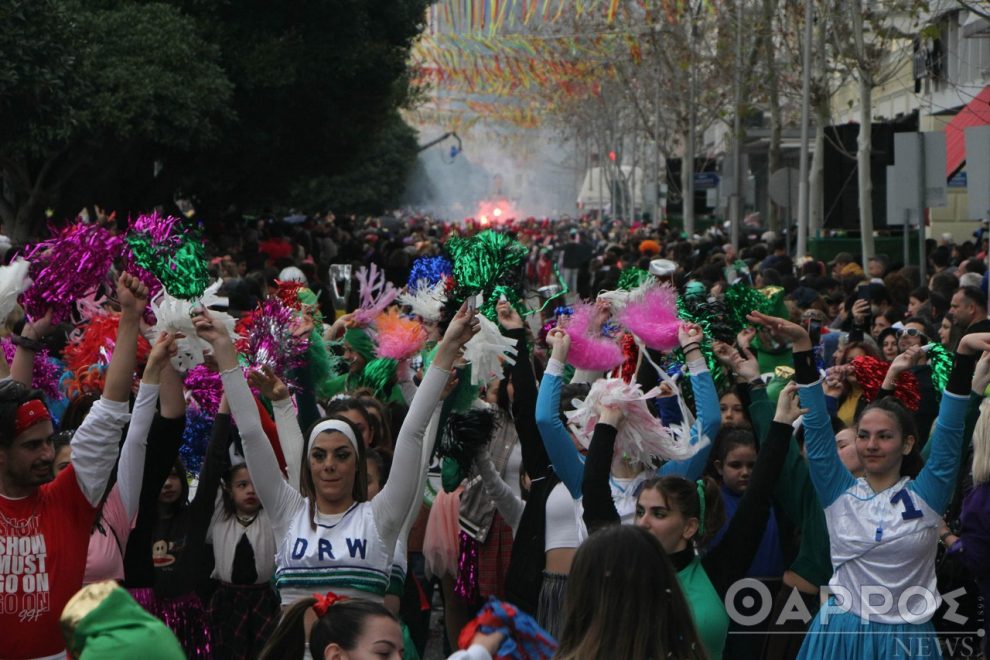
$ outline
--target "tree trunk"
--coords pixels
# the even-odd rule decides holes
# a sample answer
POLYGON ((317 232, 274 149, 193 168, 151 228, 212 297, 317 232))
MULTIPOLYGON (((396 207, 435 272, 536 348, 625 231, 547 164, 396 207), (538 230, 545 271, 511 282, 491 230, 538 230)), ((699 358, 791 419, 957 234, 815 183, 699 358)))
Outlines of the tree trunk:
MULTIPOLYGON (((766 57, 768 103, 770 112, 770 137, 768 150, 767 181, 781 167, 781 109, 776 54, 776 49, 770 46, 763 49, 766 57)), ((768 186, 766 205, 768 216, 768 229, 779 233, 781 225, 779 221, 781 212, 771 199, 768 186)), ((772 0, 764 0, 763 8, 764 18, 767 23, 766 29, 774 35, 774 23, 776 12, 776 3, 772 0)), ((793 217, 793 209, 788 209, 784 214, 785 226, 788 216, 793 217)))
POLYGON ((824 224, 824 175, 825 128, 828 122, 828 109, 823 107, 816 107, 814 148, 809 176, 810 180, 810 202, 809 225, 808 233, 809 237, 816 237, 824 224))
POLYGON ((864 272, 867 268, 867 262, 874 254, 874 229, 872 199, 873 188, 871 173, 871 155, 872 127, 871 122, 872 88, 869 79, 861 75, 859 84, 860 100, 860 125, 857 156, 859 205, 860 217, 860 228, 862 236, 862 263, 864 272))
POLYGON ((685 143, 681 169, 682 212, 683 218, 683 228, 689 239, 695 234, 694 187, 693 182, 694 150, 693 140, 694 134, 693 124, 685 143))

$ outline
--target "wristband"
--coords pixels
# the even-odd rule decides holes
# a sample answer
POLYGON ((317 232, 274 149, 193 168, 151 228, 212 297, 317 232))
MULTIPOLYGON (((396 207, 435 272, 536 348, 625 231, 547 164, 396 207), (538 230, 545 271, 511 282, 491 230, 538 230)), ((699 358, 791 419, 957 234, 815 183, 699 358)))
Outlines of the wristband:
POLYGON ((16 346, 20 347, 32 352, 40 352, 44 347, 42 342, 18 335, 13 335, 11 338, 11 342, 16 346))
POLYGON ((946 532, 939 536, 939 543, 940 543, 944 546, 946 546, 945 541, 949 536, 953 536, 955 535, 951 530, 946 532))
POLYGON ((682 352, 686 354, 690 351, 695 349, 700 350, 701 346, 699 342, 690 342, 690 343, 682 347, 682 352))
POLYGON ((751 387, 766 387, 766 382, 760 377, 759 377, 748 382, 751 387))

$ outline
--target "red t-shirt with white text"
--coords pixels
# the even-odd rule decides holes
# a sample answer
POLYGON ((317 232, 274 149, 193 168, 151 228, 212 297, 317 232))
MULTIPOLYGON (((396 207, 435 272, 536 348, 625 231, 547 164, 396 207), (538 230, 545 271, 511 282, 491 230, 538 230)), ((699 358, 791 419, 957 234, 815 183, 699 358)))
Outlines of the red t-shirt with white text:
POLYGON ((0 659, 25 659, 54 655, 66 649, 59 626, 59 618, 66 603, 81 587, 86 564, 89 539, 95 511, 79 487, 74 468, 70 465, 51 482, 40 487, 34 495, 19 499, 10 499, 0 495, 0 632, 0 659))

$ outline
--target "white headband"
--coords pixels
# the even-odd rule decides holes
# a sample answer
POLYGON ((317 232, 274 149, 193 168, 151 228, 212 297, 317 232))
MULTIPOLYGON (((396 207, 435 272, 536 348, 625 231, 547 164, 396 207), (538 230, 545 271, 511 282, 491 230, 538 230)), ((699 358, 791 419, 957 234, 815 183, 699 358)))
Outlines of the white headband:
POLYGON ((309 445, 311 446, 318 435, 323 432, 334 431, 343 434, 351 443, 355 451, 359 451, 357 438, 348 423, 340 420, 330 419, 319 423, 312 429, 309 439, 309 445))

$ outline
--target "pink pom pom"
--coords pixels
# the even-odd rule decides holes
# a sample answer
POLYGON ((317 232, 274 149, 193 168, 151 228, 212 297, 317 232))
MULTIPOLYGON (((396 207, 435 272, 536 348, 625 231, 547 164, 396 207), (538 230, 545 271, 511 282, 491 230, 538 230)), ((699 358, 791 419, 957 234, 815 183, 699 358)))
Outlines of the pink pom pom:
POLYGON ((624 357, 621 347, 615 340, 602 335, 601 326, 590 327, 595 310, 594 306, 586 303, 574 306, 574 312, 565 328, 571 339, 571 345, 568 354, 568 362, 576 368, 594 371, 608 371, 622 364, 624 357))
POLYGON ((29 319, 40 319, 50 308, 53 312, 52 323, 60 323, 70 318, 76 301, 96 291, 100 284, 105 283, 114 260, 120 253, 122 241, 100 226, 75 223, 62 228, 50 227, 52 237, 28 248, 25 256, 31 264, 29 274, 33 284, 21 297, 21 302, 29 319))
POLYGON ((402 318, 397 309, 392 308, 379 316, 374 322, 377 329, 377 357, 382 358, 391 358, 397 360, 404 360, 418 353, 423 347, 427 339, 427 332, 421 323, 413 320, 402 318))
POLYGON ((648 348, 666 352, 675 348, 679 345, 678 330, 681 322, 678 318, 676 306, 676 292, 667 284, 649 289, 642 298, 628 303, 620 314, 617 320, 645 344, 648 348))

